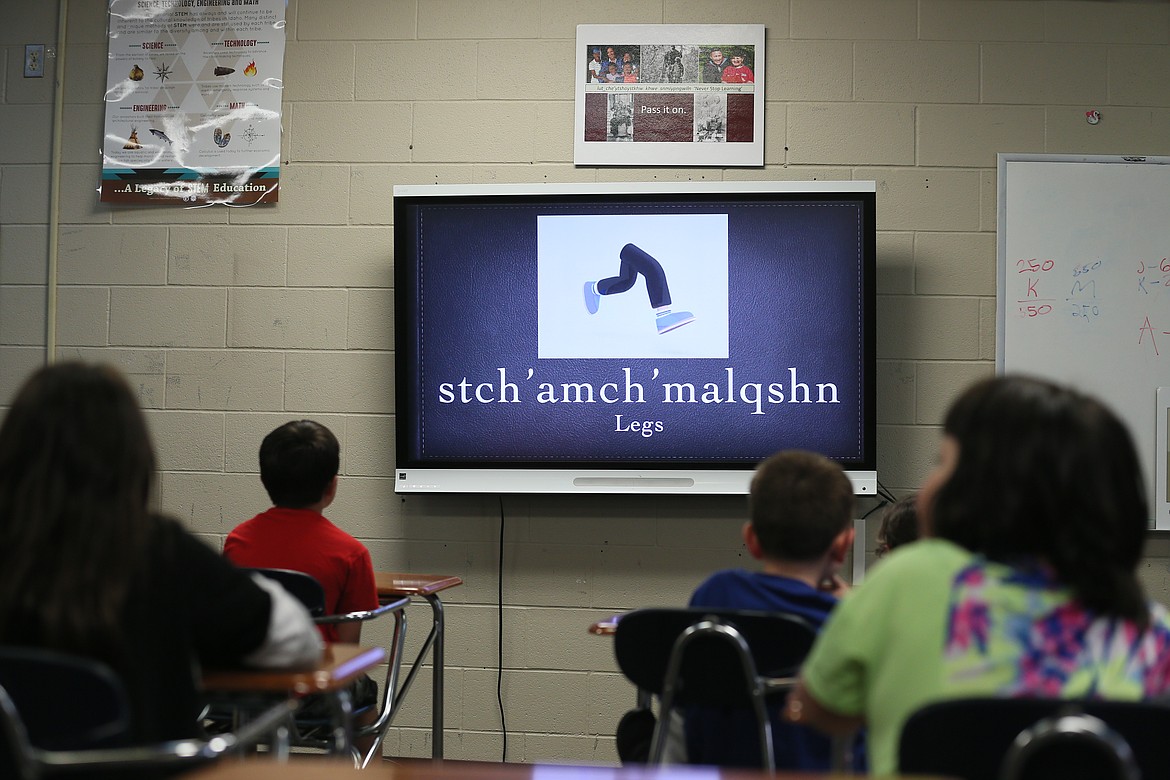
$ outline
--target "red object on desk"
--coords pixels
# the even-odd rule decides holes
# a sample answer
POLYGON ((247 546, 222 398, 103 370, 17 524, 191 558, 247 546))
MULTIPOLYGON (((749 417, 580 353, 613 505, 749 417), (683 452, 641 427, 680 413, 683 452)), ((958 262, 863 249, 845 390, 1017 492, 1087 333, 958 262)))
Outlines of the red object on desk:
POLYGON ((616 631, 617 625, 622 615, 618 614, 595 622, 589 626, 588 630, 590 634, 605 636, 612 636, 616 631))

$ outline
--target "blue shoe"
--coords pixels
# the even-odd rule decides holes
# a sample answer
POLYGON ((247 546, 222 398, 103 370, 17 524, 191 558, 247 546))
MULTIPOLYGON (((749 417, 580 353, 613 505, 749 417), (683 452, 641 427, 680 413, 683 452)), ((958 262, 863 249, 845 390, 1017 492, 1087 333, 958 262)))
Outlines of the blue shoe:
POLYGON ((584 288, 584 298, 587 311, 591 314, 595 314, 599 310, 600 294, 596 289, 596 282, 586 282, 584 288))
POLYGON ((667 311, 657 315, 656 320, 657 331, 661 335, 678 328, 695 320, 695 316, 690 312, 685 311, 673 312, 667 311))

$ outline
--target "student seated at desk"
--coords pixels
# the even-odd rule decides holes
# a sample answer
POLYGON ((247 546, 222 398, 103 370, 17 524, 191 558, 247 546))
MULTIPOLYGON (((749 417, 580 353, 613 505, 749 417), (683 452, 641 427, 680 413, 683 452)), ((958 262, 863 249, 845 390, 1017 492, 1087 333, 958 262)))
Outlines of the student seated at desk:
POLYGON ((978 383, 962 394, 946 415, 938 463, 919 492, 919 522, 926 538, 891 553, 833 612, 817 640, 785 710, 786 718, 839 734, 866 725, 874 774, 896 773, 898 743, 903 724, 912 712, 937 699, 986 695, 1138 699, 1161 696, 1170 690, 1170 620, 1164 607, 1146 600, 1137 575, 1149 518, 1142 483, 1142 471, 1128 431, 1112 412, 1094 399, 1044 381, 1018 377, 1000 377, 978 383))
POLYGON ((113 668, 126 687, 131 708, 131 739, 139 745, 199 736, 198 668, 202 665, 302 666, 319 661, 323 645, 305 609, 282 589, 242 573, 173 520, 148 508, 157 464, 145 421, 127 381, 111 367, 61 362, 36 372, 18 392, 0 428, 0 645, 44 648, 101 660, 113 668))
POLYGON ((882 516, 877 537, 876 557, 881 558, 897 548, 916 540, 919 535, 918 520, 916 508, 917 496, 913 495, 902 498, 888 507, 882 516))
MULTIPOLYGON (((377 609, 379 602, 370 554, 365 545, 321 515, 336 497, 341 448, 334 434, 326 427, 312 420, 289 421, 266 435, 259 450, 260 478, 274 506, 236 527, 225 541, 224 554, 233 562, 242 567, 291 569, 312 575, 324 588, 326 615, 377 609)), ((326 642, 359 643, 361 622, 319 625, 326 642)), ((377 702, 377 685, 365 674, 357 682, 353 691, 354 707, 364 707, 377 702)))
MULTIPOLYGON (((749 553, 762 563, 762 571, 724 570, 711 575, 692 595, 689 606, 781 612, 797 615, 819 629, 848 587, 838 573, 853 543, 854 492, 850 481, 838 464, 820 455, 802 451, 785 451, 768 458, 757 468, 750 485, 749 519, 741 529, 749 553)), ((689 707, 685 716, 686 753, 688 762, 726 766, 759 766, 759 753, 753 717, 745 712, 729 717, 706 708, 689 707)), ((777 769, 827 770, 830 765, 830 740, 811 730, 784 724, 774 711, 774 750, 777 769)))

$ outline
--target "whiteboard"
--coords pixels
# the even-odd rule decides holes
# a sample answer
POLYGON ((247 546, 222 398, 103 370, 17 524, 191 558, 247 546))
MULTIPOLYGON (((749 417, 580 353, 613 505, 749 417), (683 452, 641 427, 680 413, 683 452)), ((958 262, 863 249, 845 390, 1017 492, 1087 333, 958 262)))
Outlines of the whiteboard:
POLYGON ((1156 530, 1170 529, 1170 507, 1164 475, 1156 479, 1159 464, 1166 464, 1165 410, 1158 410, 1158 388, 1170 386, 1170 221, 1170 157, 1120 157, 999 154, 998 159, 998 205, 997 370, 1038 375, 1079 388, 1106 401, 1129 426, 1139 452, 1156 530))

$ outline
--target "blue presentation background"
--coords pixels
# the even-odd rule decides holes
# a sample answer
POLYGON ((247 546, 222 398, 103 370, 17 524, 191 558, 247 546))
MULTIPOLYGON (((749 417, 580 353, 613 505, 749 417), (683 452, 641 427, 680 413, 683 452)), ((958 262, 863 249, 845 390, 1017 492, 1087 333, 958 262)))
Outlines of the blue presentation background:
POLYGON ((398 291, 399 413, 418 420, 413 429, 399 419, 399 443, 415 466, 446 465, 458 462, 675 463, 688 466, 726 462, 748 464, 786 448, 812 449, 847 463, 862 463, 867 447, 863 420, 866 394, 861 301, 863 210, 859 201, 813 201, 806 195, 800 203, 691 202, 666 206, 594 203, 589 205, 417 205, 411 222, 397 221, 396 231, 407 231, 395 246, 415 245, 417 257, 397 255, 398 285, 418 288, 398 291), (632 213, 728 214, 729 308, 729 359, 537 359, 537 215, 632 213), (705 383, 714 383, 726 396, 727 368, 733 367, 736 385, 779 382, 789 397, 791 367, 815 398, 818 381, 837 385, 839 404, 764 403, 762 416, 748 403, 661 403, 663 382, 691 382, 700 398, 705 383), (538 383, 624 383, 623 367, 644 387, 646 403, 537 403, 538 383), (500 367, 519 388, 520 403, 439 403, 439 383, 486 382, 498 387, 500 367), (624 421, 661 421, 663 429, 649 437, 615 430, 618 413, 624 421), (418 321, 412 332, 402 333, 414 314, 418 321))

